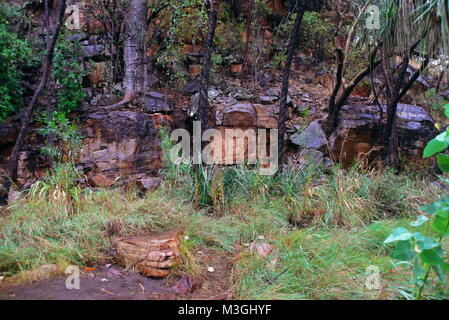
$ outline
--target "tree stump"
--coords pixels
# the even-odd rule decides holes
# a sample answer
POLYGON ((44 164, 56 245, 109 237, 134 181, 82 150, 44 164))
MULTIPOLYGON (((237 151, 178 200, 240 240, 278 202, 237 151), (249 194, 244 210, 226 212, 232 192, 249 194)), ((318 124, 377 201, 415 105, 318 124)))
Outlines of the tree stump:
POLYGON ((114 239, 112 243, 116 250, 116 255, 120 264, 130 267, 134 267, 143 275, 149 277, 164 278, 168 276, 170 272, 169 268, 179 263, 181 259, 180 252, 182 231, 177 230, 166 232, 157 232, 142 236, 129 237, 125 237, 114 239))

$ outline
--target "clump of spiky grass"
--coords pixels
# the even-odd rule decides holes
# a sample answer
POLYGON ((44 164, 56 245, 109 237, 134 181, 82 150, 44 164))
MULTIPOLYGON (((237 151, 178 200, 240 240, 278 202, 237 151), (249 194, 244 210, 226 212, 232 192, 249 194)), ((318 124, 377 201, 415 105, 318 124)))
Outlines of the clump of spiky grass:
POLYGON ((81 198, 85 198, 86 195, 90 194, 90 190, 84 190, 78 185, 83 176, 75 167, 72 163, 56 163, 52 171, 47 173, 42 180, 40 180, 34 183, 27 195, 27 199, 40 203, 45 202, 63 208, 66 214, 71 214, 76 212, 80 203, 81 198))
POLYGON ((346 171, 337 167, 333 169, 331 174, 326 177, 325 181, 317 185, 310 185, 300 192, 294 206, 291 210, 291 218, 298 226, 308 226, 314 224, 323 224, 329 226, 342 226, 348 228, 366 225, 371 222, 383 218, 394 218, 412 216, 419 214, 419 207, 428 202, 429 196, 436 194, 440 191, 438 187, 418 178, 405 175, 396 175, 390 172, 379 173, 362 171, 357 166, 346 171))

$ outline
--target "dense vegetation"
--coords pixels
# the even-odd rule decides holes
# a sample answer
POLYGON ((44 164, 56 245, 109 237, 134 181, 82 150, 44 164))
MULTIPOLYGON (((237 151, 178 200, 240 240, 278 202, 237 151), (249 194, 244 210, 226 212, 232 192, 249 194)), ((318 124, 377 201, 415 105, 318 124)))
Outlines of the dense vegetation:
MULTIPOLYGON (((68 264, 88 267, 112 262, 111 242, 114 238, 183 228, 182 261, 170 276, 200 276, 204 268, 199 262, 198 251, 208 249, 232 261, 229 291, 238 299, 446 299, 449 295, 449 199, 447 192, 449 165, 449 105, 441 93, 447 74, 449 3, 445 1, 281 1, 283 10, 277 10, 266 1, 248 0, 246 8, 237 8, 234 1, 186 1, 92 0, 92 13, 107 42, 106 49, 94 59, 88 59, 82 49, 90 46, 85 34, 66 30, 63 20, 66 5, 71 1, 60 0, 52 9, 52 25, 45 6, 42 33, 38 33, 23 9, 0 3, 0 126, 17 126, 15 143, 4 143, 8 158, 0 162, 7 192, 20 195, 0 209, 0 280, 25 281, 45 278, 39 267, 46 264, 56 264, 53 275, 63 274, 68 264), (277 115, 280 168, 274 176, 259 174, 260 163, 242 163, 234 166, 195 164, 190 158, 180 164, 170 161, 170 153, 174 145, 166 124, 153 125, 161 152, 160 187, 147 191, 118 175, 109 187, 93 187, 89 179, 92 172, 80 166, 86 113, 94 108, 105 114, 119 110, 143 112, 149 89, 149 73, 156 78, 159 91, 178 97, 191 104, 183 125, 199 119, 204 124, 203 131, 214 125, 209 89, 211 83, 230 82, 235 87, 249 90, 258 87, 262 78, 278 84, 277 115), (302 164, 293 163, 285 138, 292 131, 299 133, 314 120, 322 121, 325 140, 337 131, 340 110, 360 87, 371 90, 368 101, 379 107, 386 123, 380 135, 378 164, 367 164, 358 158, 347 168, 326 149, 332 165, 309 159, 302 164), (415 163, 401 157, 398 141, 398 107, 406 98, 429 107, 438 136, 423 145, 415 163), (38 146, 40 155, 47 163, 46 171, 29 184, 17 181, 20 152, 31 145, 38 146), (291 92, 314 86, 325 97, 325 106, 312 110, 292 107, 291 92), (431 61, 437 64, 438 78, 423 92, 416 90, 418 78, 430 74, 431 61), (381 28, 368 29, 365 11, 371 5, 378 6, 381 28), (329 90, 324 93, 324 85, 298 75, 309 72, 331 77, 329 90), (274 250, 262 258, 248 248, 259 241, 273 245, 274 250), (380 285, 372 288, 367 283, 372 267, 379 269, 380 285), (193 77, 199 87, 194 96, 184 97, 183 90, 193 77), (92 74, 102 69, 102 79, 93 85, 92 74), (411 68, 412 60, 420 62, 418 68, 411 68), (421 158, 434 159, 424 165, 421 158)), ((101 152, 112 152, 104 146, 101 152)))

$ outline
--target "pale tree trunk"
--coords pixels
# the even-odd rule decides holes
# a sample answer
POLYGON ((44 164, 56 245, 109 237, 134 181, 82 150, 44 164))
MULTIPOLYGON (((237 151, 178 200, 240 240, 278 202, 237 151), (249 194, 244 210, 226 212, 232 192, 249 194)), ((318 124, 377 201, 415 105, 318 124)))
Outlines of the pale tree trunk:
POLYGON ((24 113, 22 118, 20 131, 10 156, 9 165, 9 172, 10 178, 14 181, 16 178, 18 156, 26 136, 26 132, 31 121, 32 115, 37 103, 39 97, 47 84, 49 78, 56 44, 63 22, 64 15, 66 8, 66 0, 61 0, 61 2, 57 22, 52 36, 47 40, 47 51, 42 63, 42 75, 39 84, 34 93, 31 101, 24 113))
POLYGON ((147 18, 148 6, 146 0, 130 0, 128 11, 126 17, 125 26, 126 30, 124 48, 125 74, 123 84, 125 91, 125 97, 133 98, 146 92, 147 86, 147 77, 146 54, 145 55, 146 48, 145 44, 146 40, 147 26, 147 18))
POLYGON ((146 57, 146 38, 148 23, 147 19, 148 15, 148 5, 147 0, 128 0, 125 17, 125 23, 124 55, 125 73, 123 81, 123 86, 125 93, 123 98, 119 103, 106 107, 109 109, 118 108, 130 102, 137 97, 142 95, 146 92, 148 84, 148 79, 146 57))

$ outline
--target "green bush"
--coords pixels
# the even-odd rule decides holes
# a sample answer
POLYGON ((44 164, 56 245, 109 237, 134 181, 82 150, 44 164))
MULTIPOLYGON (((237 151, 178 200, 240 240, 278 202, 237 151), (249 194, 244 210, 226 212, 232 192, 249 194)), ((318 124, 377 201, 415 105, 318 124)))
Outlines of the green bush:
POLYGON ((81 102, 86 96, 83 90, 82 80, 87 73, 84 68, 82 62, 81 48, 78 43, 74 43, 62 37, 61 37, 57 44, 53 61, 52 76, 53 90, 56 90, 57 103, 54 110, 50 113, 44 114, 38 119, 43 126, 39 129, 39 133, 45 136, 50 136, 57 141, 52 145, 47 142, 45 146, 40 149, 42 153, 59 161, 71 161, 76 158, 81 145, 81 137, 78 128, 70 118, 70 114, 78 108, 81 102))
POLYGON ((21 97, 23 92, 23 88, 21 82, 23 75, 21 69, 32 61, 31 54, 32 53, 27 40, 21 39, 20 36, 13 31, 13 25, 14 21, 10 21, 12 17, 17 17, 17 12, 0 4, 0 122, 13 113, 18 109, 21 103, 21 97))
MULTIPOLYGON (((425 214, 420 216, 414 221, 410 223, 410 228, 399 227, 392 232, 385 241, 386 244, 395 243, 396 245, 391 255, 394 259, 399 260, 401 264, 409 266, 413 271, 414 292, 410 297, 419 300, 425 297, 425 289, 429 287, 434 290, 428 293, 429 298, 438 297, 439 293, 447 289, 447 283, 449 279, 449 274, 448 251, 444 244, 444 240, 449 236, 449 196, 446 195, 421 209, 425 214), (432 281, 434 274, 436 277, 437 281, 432 281)), ((447 175, 449 172, 449 155, 444 152, 449 149, 449 129, 447 129, 429 142, 424 150, 423 156, 426 158, 436 156, 438 166, 443 173, 447 175)), ((449 118, 449 103, 444 107, 446 117, 449 118)), ((449 183, 449 180, 443 176, 439 178, 445 183, 449 183)))

